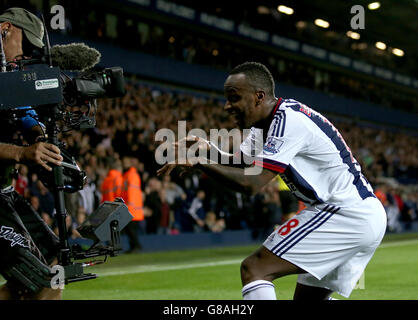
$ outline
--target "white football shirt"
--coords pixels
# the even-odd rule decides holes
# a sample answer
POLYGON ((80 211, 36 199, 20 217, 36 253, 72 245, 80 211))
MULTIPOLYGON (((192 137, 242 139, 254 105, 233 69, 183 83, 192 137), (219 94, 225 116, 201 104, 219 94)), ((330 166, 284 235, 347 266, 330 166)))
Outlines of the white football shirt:
POLYGON ((273 112, 272 121, 264 142, 262 129, 251 128, 250 133, 243 142, 240 147, 243 154, 249 157, 253 157, 255 165, 277 172, 286 183, 297 198, 308 205, 328 203, 343 207, 369 197, 375 197, 371 186, 361 172, 360 166, 353 156, 350 149, 337 129, 320 113, 293 99, 280 99, 273 112), (255 146, 263 146, 262 150, 255 146))

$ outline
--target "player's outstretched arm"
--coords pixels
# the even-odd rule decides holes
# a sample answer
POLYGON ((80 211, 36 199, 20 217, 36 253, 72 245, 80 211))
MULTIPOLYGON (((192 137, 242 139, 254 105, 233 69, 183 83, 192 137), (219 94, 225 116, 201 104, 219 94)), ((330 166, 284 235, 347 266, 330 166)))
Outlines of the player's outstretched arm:
POLYGON ((260 170, 260 174, 252 175, 247 174, 249 168, 243 168, 227 166, 219 164, 214 164, 198 163, 193 167, 200 169, 223 185, 227 186, 236 191, 246 193, 252 195, 260 191, 262 187, 269 183, 272 179, 276 177, 277 173, 274 172, 267 169, 260 170))
POLYGON ((248 175, 245 168, 234 167, 213 163, 208 163, 205 161, 197 161, 195 163, 187 162, 186 164, 172 163, 167 164, 157 171, 158 176, 170 174, 174 168, 181 167, 186 169, 193 168, 193 167, 201 170, 213 178, 221 184, 239 192, 250 194, 255 194, 265 185, 271 181, 277 174, 267 169, 262 169, 259 175, 248 175))

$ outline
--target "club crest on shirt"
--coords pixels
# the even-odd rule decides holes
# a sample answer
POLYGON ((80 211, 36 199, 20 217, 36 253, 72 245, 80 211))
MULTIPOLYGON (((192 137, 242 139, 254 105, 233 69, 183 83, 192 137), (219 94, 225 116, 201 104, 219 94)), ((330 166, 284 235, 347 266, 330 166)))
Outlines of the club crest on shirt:
POLYGON ((272 136, 269 137, 268 136, 265 144, 263 148, 263 152, 266 154, 270 154, 270 155, 278 153, 281 146, 283 145, 284 141, 279 139, 279 138, 272 136))

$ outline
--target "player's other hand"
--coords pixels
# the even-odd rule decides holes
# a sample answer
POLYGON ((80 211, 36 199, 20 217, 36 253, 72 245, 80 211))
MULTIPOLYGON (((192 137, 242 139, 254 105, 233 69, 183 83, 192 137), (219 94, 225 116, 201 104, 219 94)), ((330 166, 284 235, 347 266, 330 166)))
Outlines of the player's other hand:
POLYGON ((207 156, 211 146, 209 141, 206 140, 200 137, 192 135, 181 139, 178 141, 173 143, 172 146, 175 150, 175 158, 177 159, 183 155, 184 157, 184 153, 190 148, 193 147, 194 152, 198 152, 199 154, 207 156), (182 149, 182 153, 178 151, 182 149))
POLYGON ((175 143, 176 146, 178 146, 182 144, 185 144, 187 149, 193 145, 196 145, 197 142, 198 149, 210 151, 210 143, 206 139, 196 136, 192 135, 182 139, 175 143))
POLYGON ((207 163, 206 157, 201 157, 197 156, 190 159, 181 158, 187 156, 187 149, 193 146, 194 152, 196 155, 196 151, 200 155, 202 154, 206 156, 208 151, 210 150, 210 145, 209 141, 199 137, 195 136, 188 136, 172 144, 172 146, 175 150, 175 161, 166 164, 161 168, 157 172, 157 176, 170 175, 174 168, 179 167, 183 169, 180 173, 180 176, 183 176, 186 171, 197 163, 207 163), (181 154, 178 150, 184 148, 183 152, 181 154))
POLYGON ((52 144, 43 142, 39 142, 32 145, 26 147, 22 147, 20 157, 20 161, 18 162, 30 164, 40 165, 46 169, 46 170, 50 171, 53 169, 47 163, 54 164, 52 165, 60 166, 64 158, 60 154, 60 149, 56 146, 52 144))

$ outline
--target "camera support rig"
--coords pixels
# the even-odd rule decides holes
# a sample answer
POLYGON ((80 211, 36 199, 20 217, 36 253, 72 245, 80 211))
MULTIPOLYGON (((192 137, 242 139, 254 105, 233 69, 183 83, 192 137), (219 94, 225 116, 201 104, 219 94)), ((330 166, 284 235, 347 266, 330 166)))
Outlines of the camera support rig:
MULTIPOLYGON (((65 266, 70 263, 70 251, 68 241, 68 237, 66 225, 66 216, 67 216, 65 208, 64 189, 63 166, 55 166, 51 169, 53 170, 54 181, 53 192, 56 208, 56 217, 60 242, 60 248, 58 256, 58 260, 61 265, 65 266)), ((56 123, 59 119, 61 114, 58 105, 52 105, 51 108, 48 108, 49 116, 45 121, 47 137, 49 142, 55 145, 59 146, 58 137, 58 130, 56 123)))
MULTIPOLYGON (((76 171, 79 170, 78 166, 72 164, 64 161, 62 166, 52 166, 52 175, 53 179, 48 179, 48 187, 52 192, 54 196, 56 213, 55 214, 58 228, 58 232, 60 244, 58 254, 58 264, 64 267, 65 275, 65 283, 92 279, 98 277, 94 274, 90 273, 84 273, 84 268, 97 264, 93 262, 74 262, 74 260, 82 260, 100 256, 116 256, 121 249, 121 239, 120 232, 133 218, 123 200, 119 198, 112 202, 106 201, 99 206, 77 230, 84 237, 94 241, 93 245, 87 250, 82 250, 78 245, 69 246, 68 235, 66 224, 66 220, 67 214, 65 206, 64 193, 69 190, 66 184, 64 170, 76 171), (106 243, 110 244, 106 246, 98 246, 99 243, 106 243)), ((47 142, 55 145, 60 146, 60 142, 58 138, 59 129, 57 123, 64 118, 64 113, 58 104, 54 105, 43 105, 38 111, 44 122, 46 128, 47 142)), ((71 192, 77 191, 77 188, 72 188, 71 192)), ((83 185, 79 185, 78 190, 82 189, 83 185)))

